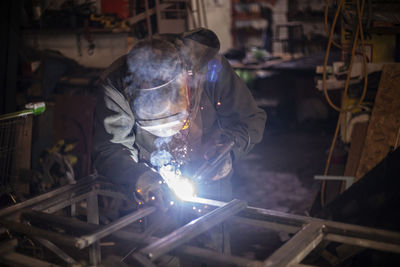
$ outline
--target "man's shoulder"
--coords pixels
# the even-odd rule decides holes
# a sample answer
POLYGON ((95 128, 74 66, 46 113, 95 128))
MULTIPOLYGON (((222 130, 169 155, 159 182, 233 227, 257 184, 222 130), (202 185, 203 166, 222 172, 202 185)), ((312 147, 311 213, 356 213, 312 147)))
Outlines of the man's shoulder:
POLYGON ((112 80, 114 80, 122 78, 125 74, 127 68, 126 63, 126 55, 123 55, 116 60, 108 67, 104 70, 100 76, 101 81, 112 80))
POLYGON ((202 28, 198 28, 187 32, 184 32, 182 35, 183 38, 192 40, 198 43, 199 44, 206 46, 210 48, 218 51, 220 48, 220 42, 216 34, 212 31, 208 29, 202 28))

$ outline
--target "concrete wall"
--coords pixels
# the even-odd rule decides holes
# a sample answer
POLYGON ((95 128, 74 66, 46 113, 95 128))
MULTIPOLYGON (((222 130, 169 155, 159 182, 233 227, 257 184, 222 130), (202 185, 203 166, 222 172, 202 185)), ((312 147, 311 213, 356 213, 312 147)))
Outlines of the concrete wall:
POLYGON ((214 31, 218 36, 221 43, 221 52, 225 52, 227 50, 232 47, 231 22, 231 0, 200 0, 205 1, 206 9, 206 13, 208 25, 208 28, 214 31))
MULTIPOLYGON (((128 52, 131 45, 127 40, 128 34, 124 33, 117 34, 115 33, 97 33, 93 34, 96 47, 93 55, 88 55, 87 51, 88 43, 84 38, 82 33, 81 38, 81 46, 82 56, 79 55, 77 41, 77 34, 73 32, 67 33, 63 32, 57 33, 48 33, 26 32, 24 37, 30 46, 42 50, 49 49, 58 51, 67 57, 75 60, 82 65, 88 67, 106 67, 120 56, 128 52)), ((220 39, 221 45, 221 53, 232 47, 231 24, 231 0, 200 0, 205 2, 206 12, 208 24, 208 28, 214 31, 220 39)), ((58 9, 63 1, 54 1, 47 0, 47 6, 58 9)), ((96 0, 97 6, 97 11, 101 9, 100 0, 96 0)))
MULTIPOLYGON (((277 0, 275 4, 275 5, 272 6, 273 14, 273 33, 275 37, 276 35, 276 26, 282 24, 287 24, 288 20, 287 21, 288 4, 288 0, 277 0)), ((281 43, 273 41, 273 53, 278 55, 283 53, 282 47, 281 43)))
POLYGON ((128 33, 97 33, 93 34, 95 47, 93 55, 88 55, 88 43, 84 38, 82 33, 81 36, 81 56, 79 53, 77 38, 77 33, 62 33, 58 34, 52 33, 47 33, 27 32, 24 37, 27 43, 34 48, 41 50, 55 50, 60 52, 67 57, 75 60, 80 64, 87 67, 105 68, 109 65, 116 59, 126 53, 129 45, 127 39, 128 33))
MULTIPOLYGON (((221 44, 221 51, 223 52, 227 50, 232 47, 233 43, 231 32, 232 17, 231 4, 231 0, 205 0, 208 24, 208 28, 214 31, 218 36, 220 40, 221 44)), ((275 4, 271 7, 273 11, 273 31, 275 31, 275 26, 281 24, 285 24, 289 21, 287 20, 288 4, 288 0, 277 0, 275 4)), ((273 48, 274 53, 281 54, 282 50, 281 44, 274 41, 273 48)), ((257 39, 256 42, 260 43, 262 39, 257 39)), ((196 8, 195 1, 192 1, 195 9, 196 8)))
MULTIPOLYGON (((201 10, 203 13, 202 5, 199 7, 196 6, 197 2, 205 1, 204 2, 207 24, 207 28, 202 17, 199 24, 199 19, 196 12, 193 13, 194 19, 196 21, 197 27, 204 27, 209 29, 215 32, 220 40, 221 46, 221 52, 224 52, 231 48, 232 48, 231 21, 231 0, 199 0, 201 1, 192 0, 192 6, 193 10, 201 10)), ((189 29, 196 28, 193 24, 191 19, 189 19, 189 29)))

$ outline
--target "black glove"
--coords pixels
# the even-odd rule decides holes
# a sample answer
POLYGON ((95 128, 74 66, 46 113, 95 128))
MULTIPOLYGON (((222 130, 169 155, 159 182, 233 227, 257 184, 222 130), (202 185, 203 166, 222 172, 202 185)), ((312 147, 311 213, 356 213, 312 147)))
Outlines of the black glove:
POLYGON ((156 172, 150 169, 138 177, 136 184, 135 192, 135 196, 139 204, 142 202, 157 206, 163 209, 167 207, 167 191, 165 185, 161 176, 156 172))
POLYGON ((219 138, 207 138, 207 141, 203 143, 197 151, 196 155, 192 157, 192 161, 188 165, 188 169, 190 168, 192 171, 191 175, 196 177, 203 176, 201 178, 203 182, 209 182, 218 180, 227 176, 232 170, 232 153, 231 151, 233 142, 228 138, 219 136, 219 138))
MULTIPOLYGON (((229 153, 223 157, 218 164, 214 166, 210 166, 210 170, 207 170, 207 176, 209 177, 203 177, 206 179, 210 181, 215 181, 223 178, 227 176, 232 170, 232 158, 231 153, 229 153)), ((216 157, 218 156, 220 152, 220 148, 222 148, 224 144, 216 144, 215 146, 214 144, 214 149, 208 149, 204 156, 205 160, 210 161, 211 161, 216 157)))

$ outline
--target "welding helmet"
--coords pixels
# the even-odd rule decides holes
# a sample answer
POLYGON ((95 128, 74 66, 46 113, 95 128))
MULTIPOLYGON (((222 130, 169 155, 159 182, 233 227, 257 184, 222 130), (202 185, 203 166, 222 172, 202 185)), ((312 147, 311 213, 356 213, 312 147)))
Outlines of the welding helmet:
POLYGON ((133 111, 135 115, 138 126, 147 131, 159 137, 166 137, 174 135, 183 128, 189 116, 190 107, 189 94, 189 89, 187 81, 187 77, 183 71, 170 81, 158 86, 150 88, 144 88, 139 90, 135 90, 133 100, 133 111))
MULTIPOLYGON (((188 125, 189 119, 194 107, 198 107, 197 100, 191 99, 190 76, 190 70, 188 70, 177 49, 172 43, 162 39, 154 38, 152 39, 140 42, 132 48, 127 57, 127 61, 128 73, 126 81, 127 94, 129 99, 131 108, 133 112, 137 126, 156 136, 163 137, 172 136, 188 125), (192 102, 195 103, 192 107, 192 102)), ((200 94, 195 93, 196 96, 200 94)))

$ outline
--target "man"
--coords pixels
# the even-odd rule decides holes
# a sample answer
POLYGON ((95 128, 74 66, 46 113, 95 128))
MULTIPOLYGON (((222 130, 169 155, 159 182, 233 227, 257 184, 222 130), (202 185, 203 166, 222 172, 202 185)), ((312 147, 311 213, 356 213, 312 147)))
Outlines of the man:
POLYGON ((127 189, 128 193, 139 192, 144 201, 150 201, 150 193, 156 191, 161 178, 157 172, 162 165, 170 164, 181 170, 189 178, 205 160, 218 154, 218 147, 233 140, 233 148, 209 179, 208 185, 198 195, 216 199, 230 200, 230 184, 229 179, 232 163, 241 159, 262 138, 266 117, 265 112, 257 107, 251 94, 246 86, 234 72, 225 58, 219 54, 219 41, 214 33, 205 29, 199 29, 187 33, 162 35, 151 39, 138 42, 127 55, 122 57, 112 64, 104 73, 101 80, 101 91, 96 109, 96 120, 93 151, 94 165, 99 174, 107 177, 113 182, 127 189))

